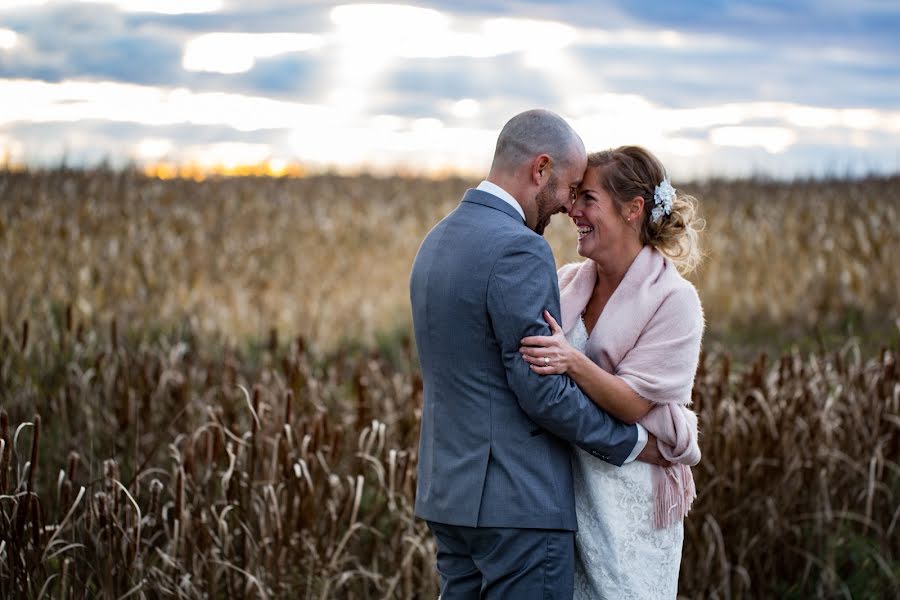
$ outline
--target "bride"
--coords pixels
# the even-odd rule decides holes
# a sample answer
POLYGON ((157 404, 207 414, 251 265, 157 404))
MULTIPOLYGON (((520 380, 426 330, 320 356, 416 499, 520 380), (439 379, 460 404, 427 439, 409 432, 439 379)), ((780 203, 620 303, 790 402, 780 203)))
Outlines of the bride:
POLYGON ((637 461, 616 468, 575 447, 573 462, 578 525, 575 599, 676 598, 683 539, 683 520, 696 494, 690 467, 700 462, 696 415, 688 408, 704 325, 702 309, 695 288, 681 276, 699 264, 698 231, 702 225, 695 216, 696 200, 673 189, 659 160, 644 148, 627 146, 590 155, 584 178, 569 213, 578 231, 578 254, 588 260, 560 268, 561 326, 545 311, 553 335, 523 338, 521 353, 539 375, 567 373, 597 405, 624 422, 639 422, 658 439, 660 451, 674 466, 664 468, 637 461))

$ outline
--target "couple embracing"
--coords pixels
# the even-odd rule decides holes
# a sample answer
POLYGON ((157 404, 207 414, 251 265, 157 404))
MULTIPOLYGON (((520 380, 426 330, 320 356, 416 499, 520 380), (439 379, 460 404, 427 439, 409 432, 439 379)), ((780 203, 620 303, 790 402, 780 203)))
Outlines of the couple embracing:
POLYGON ((461 203, 426 235, 413 265, 410 283, 414 328, 424 384, 415 515, 426 520, 436 540, 442 599, 676 598, 685 516, 696 493, 690 468, 700 460, 696 415, 688 408, 704 323, 697 291, 679 273, 695 267, 699 257, 694 199, 676 194, 656 157, 639 147, 625 147, 587 155, 583 142, 564 119, 547 110, 531 110, 513 117, 500 132, 488 179, 465 193, 461 203), (578 231, 578 252, 585 260, 556 270, 553 255, 542 234, 553 214, 568 213, 578 231))

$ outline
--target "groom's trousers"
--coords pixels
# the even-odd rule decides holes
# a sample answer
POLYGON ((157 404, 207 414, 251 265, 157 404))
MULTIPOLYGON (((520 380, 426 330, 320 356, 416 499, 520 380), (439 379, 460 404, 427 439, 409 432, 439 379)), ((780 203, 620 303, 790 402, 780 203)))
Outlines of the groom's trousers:
POLYGON ((441 600, 494 600, 505 599, 528 600, 572 600, 574 587, 574 531, 454 526, 429 521, 428 525, 435 537, 437 544, 437 568, 440 575, 441 600))

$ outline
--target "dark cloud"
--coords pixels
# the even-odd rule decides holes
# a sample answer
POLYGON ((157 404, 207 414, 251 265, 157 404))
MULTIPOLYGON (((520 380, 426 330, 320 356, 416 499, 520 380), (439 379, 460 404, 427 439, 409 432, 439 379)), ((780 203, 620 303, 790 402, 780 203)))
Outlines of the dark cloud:
POLYGON ((385 80, 387 85, 394 93, 452 99, 469 98, 486 98, 491 96, 528 98, 534 104, 551 105, 566 93, 566 89, 556 88, 539 72, 524 66, 519 55, 502 55, 490 59, 478 58, 412 59, 395 62, 385 80))
POLYGON ((900 49, 900 39, 896 34, 900 25, 900 10, 895 6, 892 11, 884 10, 885 3, 857 2, 850 3, 810 0, 783 2, 778 0, 758 1, 741 1, 725 0, 694 2, 661 2, 657 0, 635 0, 621 3, 621 7, 632 19, 649 26, 672 29, 687 33, 723 35, 737 40, 761 43, 761 52, 777 53, 779 49, 799 46, 817 48, 830 45, 885 51, 900 49))
POLYGON ((330 8, 338 3, 261 2, 255 1, 229 5, 222 12, 173 15, 146 13, 134 13, 126 15, 124 19, 130 29, 148 25, 197 34, 212 32, 240 32, 257 33, 280 32, 303 33, 317 33, 331 29, 330 8))
MULTIPOLYGON (((257 59, 253 68, 248 72, 230 76, 225 75, 208 78, 217 80, 231 91, 250 94, 257 94, 279 99, 303 102, 315 102, 322 92, 321 85, 327 80, 329 73, 328 64, 318 56, 308 53, 292 53, 275 57, 257 59)), ((211 87, 204 84, 203 89, 211 87)))
MULTIPOLYGON (((771 94, 783 94, 782 100, 820 103, 894 105, 900 104, 900 86, 883 85, 900 74, 893 50, 900 50, 900 11, 885 14, 883 3, 863 2, 855 13, 834 3, 805 1, 796 3, 714 1, 677 3, 643 0, 616 3, 575 0, 560 3, 520 2, 430 2, 423 5, 458 15, 542 16, 615 32, 624 27, 671 28, 684 33, 688 49, 613 47, 574 50, 597 78, 616 87, 610 91, 659 90, 653 98, 676 106, 706 98, 713 100, 772 99, 771 94), (734 39, 734 47, 695 48, 692 34, 734 39), (851 56, 841 64, 827 59, 830 53, 851 56), (616 75, 606 75, 604 67, 611 64, 616 75), (623 73, 627 64, 635 64, 632 74, 623 73), (847 85, 834 86, 835 79, 847 85)), ((322 55, 294 54, 258 60, 251 72, 233 75, 185 72, 180 63, 185 42, 196 34, 215 31, 318 33, 329 30, 332 3, 269 1, 228 5, 224 12, 180 15, 119 12, 104 4, 58 4, 4 15, 9 26, 27 38, 27 47, 4 54, 0 75, 57 81, 64 78, 90 78, 207 90, 218 89, 284 97, 313 98, 315 86, 327 85, 330 61, 322 55)), ((487 94, 530 95, 536 103, 551 101, 557 94, 543 86, 540 78, 522 69, 516 56, 502 56, 490 59, 463 59, 453 58, 396 62, 388 79, 392 92, 447 97, 482 97, 487 94)))
POLYGON ((895 109, 900 105, 900 85, 885 85, 900 78, 900 64, 875 60, 870 64, 830 59, 818 52, 801 51, 761 52, 752 47, 737 46, 709 51, 702 48, 672 49, 621 47, 592 47, 573 50, 584 70, 603 78, 607 91, 619 93, 637 93, 661 105, 684 108, 692 106, 728 102, 744 102, 758 100, 791 102, 833 107, 869 107, 895 109))
POLYGON ((123 14, 100 5, 78 3, 70 5, 51 5, 27 18, 20 16, 11 19, 12 28, 24 38, 21 46, 9 51, 0 71, 4 77, 19 77, 57 81, 68 78, 99 79, 154 85, 176 85, 186 82, 180 64, 184 37, 157 27, 148 26, 132 29, 128 27, 123 14))

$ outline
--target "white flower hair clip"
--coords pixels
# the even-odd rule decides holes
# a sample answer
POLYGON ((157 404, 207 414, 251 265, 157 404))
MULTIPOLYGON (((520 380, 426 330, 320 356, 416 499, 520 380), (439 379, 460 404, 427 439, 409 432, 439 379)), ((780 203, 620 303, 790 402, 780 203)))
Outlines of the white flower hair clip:
POLYGON ((662 219, 663 215, 669 216, 672 211, 673 202, 676 196, 676 189, 672 187, 671 183, 668 179, 664 179, 660 184, 655 187, 654 196, 654 202, 655 206, 651 212, 651 221, 656 224, 662 219))

